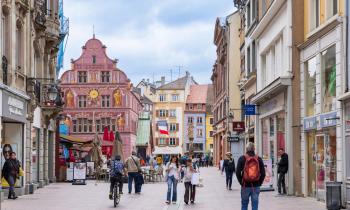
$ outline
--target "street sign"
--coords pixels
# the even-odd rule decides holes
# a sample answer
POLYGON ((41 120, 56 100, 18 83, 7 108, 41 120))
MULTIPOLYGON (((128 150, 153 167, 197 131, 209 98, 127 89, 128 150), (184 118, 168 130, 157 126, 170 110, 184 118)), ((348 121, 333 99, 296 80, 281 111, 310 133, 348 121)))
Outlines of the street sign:
POLYGON ((231 137, 227 137, 227 141, 230 142, 239 142, 240 138, 239 136, 233 136, 231 137))
POLYGON ((233 131, 241 132, 245 131, 245 122, 243 121, 239 121, 241 122, 232 122, 233 127, 233 131))
POLYGON ((256 115, 256 105, 248 104, 247 103, 244 107, 244 111, 245 115, 256 115))

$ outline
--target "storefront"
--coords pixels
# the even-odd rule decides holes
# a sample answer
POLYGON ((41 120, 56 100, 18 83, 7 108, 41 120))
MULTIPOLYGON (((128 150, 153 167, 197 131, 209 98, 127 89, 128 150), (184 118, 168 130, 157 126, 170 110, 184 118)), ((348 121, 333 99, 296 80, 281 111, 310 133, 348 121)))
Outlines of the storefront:
POLYGON ((343 107, 339 100, 339 95, 342 91, 341 64, 342 59, 341 42, 341 35, 340 31, 335 29, 316 41, 303 48, 301 52, 301 115, 302 132, 301 138, 302 183, 304 196, 312 197, 324 202, 326 198, 326 183, 334 181, 343 182, 343 167, 344 161, 342 141, 343 142, 342 120, 343 107))
POLYGON ((260 130, 261 144, 259 148, 259 153, 262 154, 262 157, 265 162, 270 162, 269 167, 272 167, 267 169, 268 173, 271 177, 272 182, 270 187, 275 188, 277 187, 277 164, 280 159, 279 149, 284 149, 286 152, 286 138, 285 133, 286 123, 286 119, 285 102, 286 104, 285 92, 281 92, 276 96, 269 100, 261 104, 259 108, 259 114, 260 130))
MULTIPOLYGON (((1 161, 1 166, 3 166, 5 160, 9 158, 9 153, 13 151, 17 154, 17 158, 21 163, 23 168, 25 168, 25 157, 24 152, 25 138, 26 138, 24 130, 25 130, 27 121, 26 119, 27 111, 27 101, 29 97, 8 88, 0 90, 0 98, 2 102, 0 106, 1 110, 0 115, 1 122, 0 126, 1 130, 1 146, 2 150, 1 161)), ((21 177, 16 183, 16 190, 19 196, 20 195, 24 194, 24 189, 25 177, 21 177)), ((2 182, 2 188, 4 189, 8 188, 8 184, 6 182, 2 182)))

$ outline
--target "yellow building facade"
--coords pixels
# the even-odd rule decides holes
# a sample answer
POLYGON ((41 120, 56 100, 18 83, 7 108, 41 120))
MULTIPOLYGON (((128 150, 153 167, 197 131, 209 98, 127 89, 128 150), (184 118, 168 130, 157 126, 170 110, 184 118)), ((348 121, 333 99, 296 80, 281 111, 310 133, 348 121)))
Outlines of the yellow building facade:
POLYGON ((206 115, 206 146, 205 148, 206 154, 213 154, 213 115, 208 113, 206 115))

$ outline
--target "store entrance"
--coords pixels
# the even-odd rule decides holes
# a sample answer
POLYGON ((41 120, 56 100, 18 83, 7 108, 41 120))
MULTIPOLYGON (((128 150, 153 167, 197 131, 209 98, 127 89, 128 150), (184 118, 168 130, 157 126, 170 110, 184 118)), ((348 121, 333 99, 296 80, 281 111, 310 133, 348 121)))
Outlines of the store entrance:
POLYGON ((316 181, 316 198, 319 200, 324 200, 325 194, 325 153, 324 149, 325 143, 324 141, 325 137, 324 135, 319 135, 317 136, 316 137, 316 181))

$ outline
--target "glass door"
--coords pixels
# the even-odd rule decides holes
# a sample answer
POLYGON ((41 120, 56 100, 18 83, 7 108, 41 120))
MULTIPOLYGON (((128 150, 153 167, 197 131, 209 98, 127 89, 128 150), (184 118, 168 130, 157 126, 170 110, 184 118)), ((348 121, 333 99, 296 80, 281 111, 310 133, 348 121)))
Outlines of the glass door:
POLYGON ((316 182, 316 198, 319 200, 325 200, 325 149, 324 151, 325 145, 325 136, 323 135, 318 135, 320 136, 316 136, 316 182))

